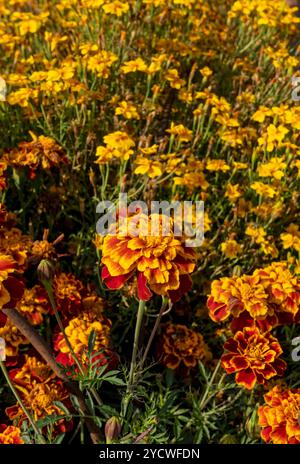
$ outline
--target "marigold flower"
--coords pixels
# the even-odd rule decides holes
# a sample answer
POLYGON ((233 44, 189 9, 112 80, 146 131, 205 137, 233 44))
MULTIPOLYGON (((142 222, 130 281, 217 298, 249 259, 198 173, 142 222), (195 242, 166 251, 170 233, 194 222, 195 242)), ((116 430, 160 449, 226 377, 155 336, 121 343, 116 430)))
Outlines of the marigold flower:
POLYGON ((261 436, 264 441, 268 443, 279 444, 300 444, 300 426, 299 421, 300 399, 300 389, 285 389, 277 384, 273 389, 268 392, 264 397, 266 404, 259 407, 258 412, 259 420, 259 424, 262 428, 261 432, 261 436))
POLYGON ((53 284, 53 289, 57 304, 59 310, 60 310, 64 313, 69 313, 76 314, 79 310, 81 305, 83 292, 83 286, 81 282, 72 274, 61 273, 54 277, 53 284))
POLYGON ((163 332, 160 339, 157 352, 161 363, 167 367, 174 370, 189 370, 197 366, 198 361, 206 363, 212 359, 212 355, 201 334, 185 326, 186 325, 168 323, 162 327, 163 332))
POLYGON ((47 170, 55 166, 60 166, 67 163, 67 158, 61 147, 52 139, 42 135, 40 136, 30 133, 33 140, 30 142, 21 142, 17 149, 12 150, 6 154, 6 157, 8 164, 18 167, 23 166, 29 167, 33 174, 39 166, 40 167, 47 170))
MULTIPOLYGON (((47 365, 33 357, 25 356, 25 363, 19 368, 11 370, 9 374, 17 389, 25 407, 30 411, 35 421, 53 415, 64 415, 65 413, 55 402, 64 403, 69 406, 69 395, 61 380, 57 379, 55 375, 47 365)), ((19 426, 27 418, 19 404, 6 408, 6 413, 10 419, 15 421, 19 426)), ((72 422, 67 423, 65 419, 59 419, 55 424, 55 431, 65 432, 72 427, 72 422)))
POLYGON ((9 426, 5 424, 0 424, 0 444, 4 444, 6 445, 10 444, 17 445, 24 444, 24 442, 21 436, 21 429, 18 427, 13 426, 9 426))
POLYGON ((18 272, 18 267, 17 263, 10 255, 0 254, 0 309, 3 307, 8 307, 10 306, 14 308, 17 302, 22 296, 24 290, 24 286, 22 282, 14 276, 17 270, 18 272))
POLYGON ((236 373, 235 378, 236 383, 243 386, 247 389, 253 389, 256 383, 265 384, 268 380, 277 375, 283 375, 286 365, 284 361, 278 358, 283 351, 277 339, 269 333, 262 334, 257 327, 245 327, 243 331, 239 331, 231 338, 225 342, 224 347, 227 352, 223 354, 221 360, 222 366, 228 374, 236 373))
POLYGON ((176 301, 191 288, 191 281, 189 274, 195 269, 195 252, 192 248, 188 248, 184 245, 182 237, 175 237, 170 229, 169 235, 163 236, 162 231, 163 217, 168 223, 171 219, 162 215, 152 215, 148 217, 144 215, 137 215, 126 218, 125 232, 118 230, 116 235, 107 235, 104 239, 102 250, 102 262, 104 266, 102 270, 102 278, 109 289, 120 289, 135 274, 137 278, 138 297, 142 300, 148 300, 152 295, 146 284, 148 283, 151 290, 160 295, 169 295, 172 301, 176 301), (158 227, 158 236, 145 235, 145 231, 156 224, 158 227), (135 229, 137 225, 142 234, 135 229))

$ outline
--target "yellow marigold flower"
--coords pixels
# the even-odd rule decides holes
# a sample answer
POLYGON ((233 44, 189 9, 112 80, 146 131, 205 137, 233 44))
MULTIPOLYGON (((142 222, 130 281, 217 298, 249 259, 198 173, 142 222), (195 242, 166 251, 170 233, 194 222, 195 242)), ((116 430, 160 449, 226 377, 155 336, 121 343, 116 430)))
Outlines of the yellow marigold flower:
POLYGON ((181 80, 177 69, 170 69, 166 72, 165 77, 168 82, 170 82, 171 87, 176 89, 180 89, 185 82, 182 78, 181 80))
POLYGON ((213 72, 212 71, 209 67, 205 66, 206 67, 201 68, 199 71, 203 77, 207 77, 206 78, 210 76, 210 74, 211 76, 213 72))
POLYGON ((159 161, 151 160, 141 156, 138 156, 135 161, 135 163, 137 166, 134 171, 135 174, 141 174, 143 175, 147 174, 149 178, 154 178, 159 176, 162 175, 162 165, 159 161))
POLYGON ((279 194, 278 190, 275 190, 274 188, 267 184, 265 184, 261 182, 255 182, 250 185, 250 187, 258 194, 264 196, 268 198, 273 198, 273 197, 278 195, 279 194))
POLYGON ((111 147, 98 146, 96 150, 96 156, 97 158, 95 162, 97 164, 105 164, 109 162, 113 159, 115 150, 111 147))
POLYGON ((30 98, 34 99, 37 98, 38 94, 38 90, 36 90, 28 88, 22 88, 12 93, 10 93, 7 97, 7 102, 11 105, 19 105, 23 107, 28 107, 30 98))
POLYGON ((16 445, 24 444, 24 442, 21 436, 21 429, 18 427, 12 426, 8 426, 4 424, 0 424, 0 444, 9 445, 9 444, 16 445))
POLYGON ((184 325, 168 323, 162 327, 163 332, 157 348, 157 354, 159 359, 162 364, 171 369, 180 371, 184 373, 197 366, 199 361, 206 363, 212 359, 212 355, 201 334, 189 328, 184 325))
POLYGON ((118 57, 114 53, 106 51, 107 50, 102 50, 96 54, 92 56, 87 58, 87 66, 88 70, 95 72, 98 76, 106 79, 108 78, 110 73, 110 69, 114 62, 117 61, 118 57))
POLYGON ((235 258, 240 252, 242 248, 240 244, 239 244, 234 240, 232 238, 221 244, 221 250, 225 255, 228 258, 235 258))
POLYGON ((234 185, 230 183, 228 183, 226 189, 225 197, 226 197, 231 201, 233 202, 238 199, 241 195, 240 187, 238 183, 234 185))
POLYGON ((272 116, 272 110, 264 106, 260 106, 258 110, 253 114, 252 119, 255 121, 262 123, 264 122, 266 117, 271 116, 272 116))
POLYGON ((137 109, 134 105, 126 101, 121 101, 115 111, 116 116, 117 115, 121 115, 125 117, 125 119, 140 119, 137 109))
POLYGON ((209 171, 215 171, 213 172, 220 171, 225 172, 229 170, 230 170, 230 168, 226 163, 224 160, 218 159, 209 159, 207 160, 206 169, 209 171))
POLYGON ((103 9, 106 14, 112 14, 117 16, 118 18, 129 10, 129 5, 127 2, 123 2, 116 0, 113 1, 108 3, 107 3, 102 6, 103 9))
POLYGON ((135 59, 137 60, 126 61, 121 68, 122 71, 126 74, 133 72, 141 71, 142 72, 146 72, 147 70, 147 66, 145 62, 140 58, 135 59))
POLYGON ((277 128, 274 124, 270 124, 267 128, 267 132, 263 134, 263 136, 258 138, 258 144, 261 146, 265 146, 267 151, 271 152, 274 150, 276 143, 282 143, 289 130, 287 129, 282 125, 279 125, 277 128))
POLYGON ((280 180, 284 175, 283 171, 286 167, 288 165, 284 162, 282 157, 274 157, 267 163, 261 164, 258 168, 258 175, 261 177, 272 177, 278 180, 280 180))
POLYGON ((234 169, 239 170, 247 169, 248 167, 249 166, 245 163, 233 161, 232 163, 234 168, 234 169))
MULTIPOLYGON (((111 327, 110 321, 103 317, 99 317, 97 313, 89 311, 81 313, 78 317, 71 319, 65 329, 66 334, 75 353, 81 357, 84 353, 88 351, 88 343, 91 332, 94 332, 95 339, 94 348, 95 352, 99 352, 101 348, 108 347, 109 345, 110 325, 111 327)), ((56 339, 55 345, 55 349, 64 354, 69 354, 70 350, 68 345, 65 340, 63 334, 59 334, 56 339)))
POLYGON ((97 158, 96 163, 101 164, 109 162, 113 158, 118 158, 122 160, 128 160, 130 156, 134 153, 130 148, 135 145, 134 141, 132 140, 126 132, 117 131, 104 136, 104 142, 106 145, 106 147, 101 146, 97 147, 97 151, 96 154, 97 158))
POLYGON ((182 124, 176 125, 172 122, 170 128, 165 131, 177 137, 179 142, 188 142, 192 139, 192 135, 193 135, 192 131, 188 129, 183 125, 182 124))
POLYGON ((256 227, 252 225, 248 225, 245 232, 246 234, 247 235, 251 237, 255 242, 259 244, 265 241, 266 233, 263 227, 256 227))
POLYGON ((286 232, 281 234, 280 237, 283 243, 283 247, 284 249, 293 248, 297 251, 300 252, 300 233, 299 226, 296 224, 290 224, 288 227, 286 232))
POLYGON ((259 420, 259 424, 262 428, 261 432, 261 436, 264 441, 268 443, 279 444, 300 444, 300 426, 299 421, 300 399, 300 389, 285 389, 281 386, 277 385, 274 388, 264 395, 265 405, 259 407, 258 412, 259 420))

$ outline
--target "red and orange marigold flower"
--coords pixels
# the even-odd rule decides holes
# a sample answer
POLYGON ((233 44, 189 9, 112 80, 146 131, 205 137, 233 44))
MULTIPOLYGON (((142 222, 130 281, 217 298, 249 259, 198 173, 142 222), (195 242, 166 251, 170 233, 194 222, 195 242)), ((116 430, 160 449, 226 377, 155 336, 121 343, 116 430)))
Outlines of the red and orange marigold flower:
MULTIPOLYGON (((101 366, 115 361, 115 357, 109 348, 110 342, 110 335, 111 323, 102 313, 101 299, 95 296, 91 296, 83 299, 83 310, 78 316, 71 319, 65 327, 65 332, 77 358, 83 366, 87 366, 90 360, 95 366, 101 366), (89 342, 92 331, 94 334, 94 344, 91 359, 88 358, 89 342)), ((72 356, 70 349, 61 331, 55 336, 54 343, 54 348, 58 353, 56 357, 57 362, 65 366, 75 366, 75 361, 72 356)))
POLYGON ((158 344, 157 352, 160 362, 167 367, 174 370, 180 370, 188 371, 197 366, 198 361, 207 362, 213 357, 201 334, 185 326, 186 325, 168 323, 164 325, 161 337, 158 344))
POLYGON ((261 436, 264 441, 268 443, 279 444, 300 444, 300 425, 299 421, 300 401, 300 389, 285 389, 277 384, 271 391, 264 395, 264 397, 266 404, 259 407, 258 412, 259 420, 259 424, 262 428, 261 432, 261 436))
POLYGON ((175 237, 171 230, 169 234, 165 236, 161 233, 162 221, 162 215, 152 215, 148 216, 139 215, 140 230, 145 231, 145 222, 150 226, 154 221, 158 221, 160 231, 158 236, 139 234, 136 228, 137 221, 136 216, 127 217, 126 232, 117 229, 117 235, 107 235, 104 239, 102 249, 102 278, 109 289, 120 289, 132 278, 136 279, 137 291, 139 299, 144 300, 150 299, 153 292, 159 295, 169 296, 172 301, 178 301, 184 293, 190 290, 192 284, 190 276, 195 267, 195 251, 185 246, 183 237, 175 237))
POLYGON ((18 265, 16 261, 9 255, 4 254, 0 254, 0 309, 4 307, 10 307, 14 308, 18 300, 23 296, 24 286, 20 279, 16 278, 16 273, 18 270, 18 265))
POLYGON ((277 339, 267 332, 263 335, 256 326, 251 327, 246 327, 241 331, 236 332, 233 338, 228 339, 224 345, 226 352, 221 359, 222 366, 228 374, 236 373, 235 380, 237 384, 249 389, 253 389, 257 383, 264 384, 270 379, 278 375, 283 375, 286 368, 286 363, 279 358, 283 351, 277 339))
POLYGON ((263 269, 255 270, 252 275, 243 275, 240 277, 235 276, 231 278, 226 277, 212 282, 210 295, 207 302, 211 319, 216 322, 222 322, 226 320, 231 316, 234 318, 238 318, 244 313, 254 320, 258 321, 265 320, 269 320, 274 325, 291 322, 298 322, 300 319, 300 312, 299 308, 300 298, 300 278, 293 275, 285 262, 271 263, 271 265, 263 269))
POLYGON ((19 427, 11 426, 9 426, 5 424, 0 424, 0 444, 11 444, 15 445, 24 444, 24 442, 21 436, 21 431, 19 427))
MULTIPOLYGON (((25 362, 20 368, 16 368, 10 371, 9 374, 25 406, 32 415, 35 421, 42 419, 51 415, 56 416, 65 415, 64 411, 55 402, 59 402, 69 406, 69 395, 61 380, 57 378, 48 366, 43 362, 34 357, 26 355, 25 362)), ((20 426, 26 417, 18 403, 6 409, 6 413, 11 420, 14 420, 20 426)), ((64 419, 58 419, 54 426, 55 431, 65 432, 71 428, 72 424, 64 419)))

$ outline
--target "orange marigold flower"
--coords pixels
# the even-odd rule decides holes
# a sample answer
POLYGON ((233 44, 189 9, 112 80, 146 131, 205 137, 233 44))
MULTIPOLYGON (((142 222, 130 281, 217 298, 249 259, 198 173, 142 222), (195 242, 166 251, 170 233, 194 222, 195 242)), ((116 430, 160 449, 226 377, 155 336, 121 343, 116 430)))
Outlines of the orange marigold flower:
MULTIPOLYGON (((0 337, 5 340, 5 353, 7 357, 11 358, 16 357, 19 353, 19 349, 20 345, 26 345, 30 342, 22 334, 17 328, 17 327, 12 324, 9 319, 6 319, 5 325, 2 327, 0 327, 0 337)), ((9 359, 9 364, 12 365, 16 364, 17 359, 9 359)))
POLYGON ((264 397, 266 404, 259 407, 258 412, 259 420, 259 424, 262 428, 261 432, 261 436, 264 441, 268 443, 279 444, 300 444, 300 426, 299 422, 300 400, 300 389, 284 389, 277 384, 273 389, 268 392, 264 397))
MULTIPOLYGON (((32 415, 35 421, 53 415, 64 415, 65 413, 55 402, 64 403, 69 406, 69 395, 61 380, 56 378, 55 375, 47 365, 33 357, 25 356, 25 362, 22 367, 11 370, 9 374, 16 387, 25 406, 32 415)), ((6 413, 10 419, 15 421, 20 426, 26 417, 20 406, 17 404, 6 409, 6 413)), ((55 425, 55 431, 64 432, 70 429, 71 423, 67 423, 65 419, 59 419, 55 425)))
POLYGON ((257 327, 246 327, 241 331, 236 332, 235 336, 225 342, 224 347, 227 353, 223 354, 221 360, 222 366, 228 374, 236 373, 235 380, 238 385, 241 385, 247 389, 253 389, 256 383, 265 384, 268 380, 277 375, 282 375, 286 367, 286 363, 282 360, 278 358, 283 351, 277 339, 269 333, 262 334, 257 327))
POLYGON ((54 277, 53 284, 53 289, 58 307, 63 313, 77 313, 80 308, 81 304, 82 297, 83 287, 82 283, 72 274, 61 273, 54 277))
POLYGON ((201 334, 185 326, 186 325, 168 323, 163 326, 163 330, 157 351, 161 363, 167 367, 174 370, 189 370, 197 366, 198 361, 207 362, 213 357, 201 334))
POLYGON ((10 222, 13 221, 13 217, 8 217, 8 222, 5 226, 0 229, 0 250, 5 254, 10 254, 15 261, 17 262, 18 266, 18 270, 24 270, 26 266, 28 256, 32 245, 32 241, 29 236, 23 235, 20 229, 11 226, 10 222))
MULTIPOLYGON (((135 273, 137 278, 138 299, 145 300, 151 298, 152 294, 146 283, 153 292, 160 295, 168 295, 172 301, 178 301, 184 293, 191 289, 191 279, 189 275, 195 269, 195 251, 191 248, 186 247, 182 237, 175 237, 171 229, 168 235, 163 235, 162 230, 164 216, 155 214, 148 216, 140 214, 126 218, 125 232, 117 229, 117 235, 107 235, 104 239, 102 250, 102 278, 109 289, 120 289, 135 273), (152 229, 155 220, 158 225, 158 235, 145 235, 145 231, 152 229), (137 231, 137 224, 139 229, 144 233, 137 231)), ((170 222, 169 217, 165 219, 170 222)))
POLYGON ((34 171, 40 167, 47 170, 55 166, 59 166, 67 163, 67 157, 63 150, 56 142, 56 141, 48 137, 42 135, 40 136, 30 133, 32 140, 31 142, 21 142, 17 148, 12 150, 5 155, 5 161, 10 165, 17 167, 28 167, 31 171, 32 176, 35 177, 34 171))
POLYGON ((19 302, 17 303, 16 308, 23 316, 25 316, 32 325, 40 325, 43 321, 43 315, 50 312, 50 305, 47 296, 46 291, 39 284, 30 289, 25 289, 23 296, 19 302))
MULTIPOLYGON (((103 299, 93 295, 83 299, 83 310, 80 314, 69 321, 65 328, 65 332, 74 351, 77 357, 81 362, 83 366, 88 366, 89 363, 92 363, 94 367, 114 363, 116 358, 109 348, 110 342, 110 336, 111 322, 102 314, 103 308, 103 299), (92 331, 94 335, 94 344, 92 352, 92 359, 89 359, 88 353, 89 349, 89 341, 92 331)), ((73 358, 68 345, 61 331, 55 336, 54 343, 54 347, 58 354, 56 357, 57 362, 65 366, 74 366, 75 362, 73 358)))
POLYGON ((17 270, 18 270, 18 266, 15 260, 11 256, 4 254, 0 254, 0 309, 3 307, 15 307, 16 303, 22 296, 24 290, 24 286, 22 282, 14 276, 17 270))
POLYGON ((0 444, 4 444, 8 445, 9 444, 17 445, 24 444, 24 442, 21 436, 21 431, 19 427, 9 426, 5 424, 0 424, 0 444))
POLYGON ((251 276, 243 275, 241 277, 223 278, 212 282, 210 295, 207 303, 211 319, 216 322, 220 322, 225 320, 232 316, 236 318, 240 317, 245 310, 253 320, 259 320, 271 319, 278 324, 289 322, 297 322, 300 316, 299 306, 300 298, 300 278, 293 275, 287 267, 287 263, 279 262, 262 269, 255 270, 251 276))
POLYGON ((4 190, 6 187, 6 177, 7 163, 3 160, 1 160, 0 163, 0 191, 4 190))

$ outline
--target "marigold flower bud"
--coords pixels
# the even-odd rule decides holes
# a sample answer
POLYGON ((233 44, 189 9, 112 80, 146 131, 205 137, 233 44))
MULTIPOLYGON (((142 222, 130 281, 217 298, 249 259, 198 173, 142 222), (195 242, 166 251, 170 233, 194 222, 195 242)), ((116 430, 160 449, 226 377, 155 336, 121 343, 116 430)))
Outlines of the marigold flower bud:
POLYGON ((121 432, 121 425, 120 421, 117 416, 113 416, 106 422, 105 429, 105 434, 106 442, 107 444, 111 443, 114 440, 118 438, 121 432))
POLYGON ((54 275, 54 268, 50 261, 43 259, 39 264, 37 270, 38 278, 41 282, 46 281, 51 281, 54 275))

